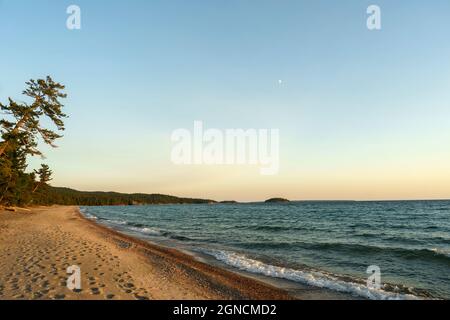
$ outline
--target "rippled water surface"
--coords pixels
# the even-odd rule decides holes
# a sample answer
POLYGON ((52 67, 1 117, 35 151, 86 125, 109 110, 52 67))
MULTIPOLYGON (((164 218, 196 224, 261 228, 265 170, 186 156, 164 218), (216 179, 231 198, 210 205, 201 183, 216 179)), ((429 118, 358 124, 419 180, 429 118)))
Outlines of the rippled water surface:
POLYGON ((193 250, 207 254, 232 267, 267 276, 281 278, 370 298, 412 298, 417 297, 450 298, 450 201, 402 201, 396 202, 295 202, 284 204, 261 204, 174 205, 160 206, 99 207, 81 208, 85 215, 109 226, 134 232, 150 240, 169 239, 193 250), (365 284, 367 267, 372 265, 380 266, 381 272, 382 290, 368 289, 365 284))

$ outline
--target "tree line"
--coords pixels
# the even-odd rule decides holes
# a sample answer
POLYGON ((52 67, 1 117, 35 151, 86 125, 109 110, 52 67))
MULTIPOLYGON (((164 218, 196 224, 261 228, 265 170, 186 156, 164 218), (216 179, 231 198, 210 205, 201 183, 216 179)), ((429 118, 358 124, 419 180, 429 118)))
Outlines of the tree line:
POLYGON ((117 206, 140 205, 163 204, 200 204, 215 203, 215 201, 202 199, 181 198, 173 196, 158 194, 128 194, 113 192, 89 192, 79 191, 67 188, 53 187, 49 186, 36 194, 35 199, 36 203, 47 204, 72 205, 93 206, 117 206))

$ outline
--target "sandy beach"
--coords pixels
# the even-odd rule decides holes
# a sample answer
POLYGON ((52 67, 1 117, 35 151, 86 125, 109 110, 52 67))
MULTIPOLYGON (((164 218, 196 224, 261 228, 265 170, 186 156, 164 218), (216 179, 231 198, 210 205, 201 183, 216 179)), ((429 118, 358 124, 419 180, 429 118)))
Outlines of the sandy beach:
POLYGON ((77 207, 52 207, 12 212, 0 211, 0 299, 41 299, 100 300, 107 299, 122 300, 207 299, 291 299, 289 295, 281 290, 258 281, 197 261, 191 256, 173 249, 162 247, 129 237, 99 225, 82 217, 77 207), (67 268, 74 265, 80 267, 82 288, 77 292, 67 289, 67 268))

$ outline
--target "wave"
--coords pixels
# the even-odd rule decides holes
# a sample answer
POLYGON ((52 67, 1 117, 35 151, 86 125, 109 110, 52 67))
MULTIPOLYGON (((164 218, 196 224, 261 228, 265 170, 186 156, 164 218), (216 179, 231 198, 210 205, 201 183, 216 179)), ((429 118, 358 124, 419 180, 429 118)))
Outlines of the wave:
POLYGON ((89 213, 86 209, 82 208, 79 209, 80 213, 88 219, 93 220, 98 220, 98 217, 94 215, 89 213))
POLYGON ((142 228, 146 227, 147 225, 140 223, 128 222, 127 224, 133 227, 142 228))
POLYGON ((287 249, 302 248, 308 250, 314 250, 319 252, 322 250, 332 251, 336 252, 337 251, 352 255, 357 254, 362 255, 385 254, 390 254, 406 260, 415 259, 431 259, 449 262, 448 258, 450 257, 448 251, 425 248, 410 248, 386 246, 377 246, 351 243, 329 242, 321 242, 317 243, 305 242, 282 242, 256 242, 236 243, 232 243, 232 245, 237 245, 243 248, 276 249, 287 249))
POLYGON ((166 231, 162 231, 161 234, 163 236, 174 240, 185 241, 193 241, 196 240, 185 236, 178 235, 171 232, 166 231))
POLYGON ((175 240, 186 241, 190 241, 194 239, 192 239, 184 236, 173 234, 173 233, 154 228, 148 226, 143 224, 135 223, 128 223, 129 226, 127 228, 130 230, 147 235, 160 236, 168 238, 175 240))
POLYGON ((127 222, 123 220, 107 219, 100 219, 103 220, 107 221, 107 223, 118 225, 126 225, 127 223, 127 222))
POLYGON ((129 222, 123 220, 111 219, 100 217, 95 216, 87 212, 87 210, 83 208, 80 212, 87 218, 93 220, 99 220, 104 221, 105 224, 119 226, 125 226, 125 229, 139 233, 145 235, 160 236, 175 240, 184 241, 192 241, 196 240, 188 237, 179 235, 169 232, 149 227, 149 226, 141 223, 129 222))
POLYGON ((443 255, 450 258, 450 250, 448 250, 437 248, 431 248, 433 249, 428 249, 435 254, 439 255, 443 255))
POLYGON ((148 235, 154 235, 158 236, 161 235, 161 231, 158 230, 153 228, 145 227, 134 227, 132 226, 127 229, 129 229, 136 232, 148 235))
POLYGON ((241 270, 270 277, 290 280, 311 286, 330 289, 335 291, 352 294, 361 297, 373 300, 415 300, 421 298, 412 294, 391 292, 381 289, 369 288, 366 284, 361 281, 361 283, 341 280, 336 276, 316 271, 305 271, 282 267, 266 264, 260 261, 249 258, 243 255, 232 252, 220 250, 201 250, 202 252, 210 255, 222 262, 228 265, 241 270))
POLYGON ((259 231, 274 231, 272 232, 281 231, 296 231, 307 230, 311 230, 311 228, 298 226, 284 226, 266 225, 254 225, 250 226, 245 226, 241 228, 259 231))

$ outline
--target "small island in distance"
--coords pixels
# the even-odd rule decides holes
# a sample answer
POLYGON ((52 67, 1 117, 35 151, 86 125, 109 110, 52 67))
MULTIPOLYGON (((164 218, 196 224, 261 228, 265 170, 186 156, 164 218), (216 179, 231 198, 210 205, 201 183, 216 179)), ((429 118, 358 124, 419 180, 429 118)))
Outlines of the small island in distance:
POLYGON ((265 203, 289 203, 290 201, 286 199, 282 198, 272 198, 267 200, 266 199, 265 203))

